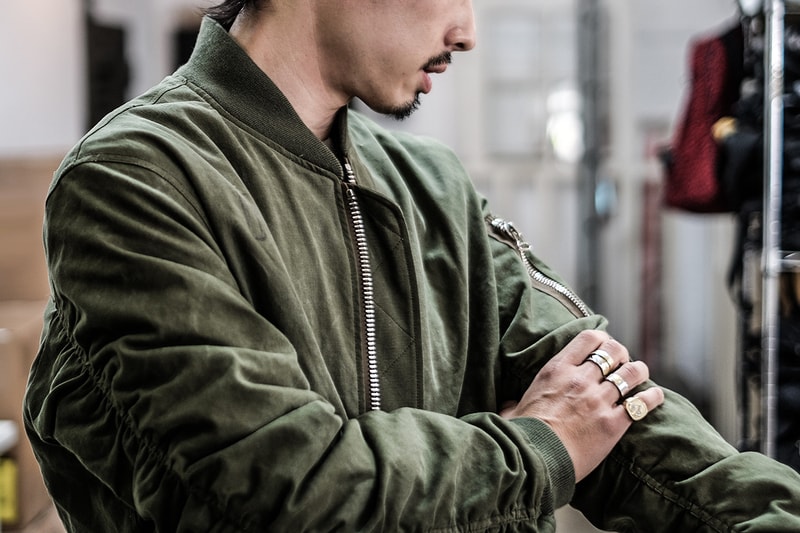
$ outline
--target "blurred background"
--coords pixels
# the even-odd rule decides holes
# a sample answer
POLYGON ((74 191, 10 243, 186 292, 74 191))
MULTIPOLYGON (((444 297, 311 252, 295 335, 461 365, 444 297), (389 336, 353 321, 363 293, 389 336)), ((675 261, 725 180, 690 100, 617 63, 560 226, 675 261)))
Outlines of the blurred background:
MULTIPOLYGON (((736 312, 725 282, 735 236, 732 214, 693 214, 663 207, 664 169, 658 154, 670 142, 687 93, 689 77, 688 45, 698 35, 715 34, 739 23, 739 5, 731 0, 475 0, 479 46, 470 54, 457 54, 447 74, 435 77, 433 93, 423 97, 421 110, 403 123, 378 118, 388 126, 435 137, 455 148, 497 214, 513 221, 531 243, 535 253, 558 270, 594 309, 610 317, 612 333, 637 356, 650 364, 655 379, 688 395, 730 443, 739 441, 736 312)), ((198 8, 210 4, 200 0, 4 0, 0 29, 0 218, 1 244, 0 299, 16 302, 16 311, 0 313, 1 331, 25 331, 27 316, 19 307, 46 297, 47 289, 41 258, 41 204, 49 177, 62 156, 99 117, 124 100, 143 92, 187 59, 199 21, 198 8)), ((34 487, 18 496, 28 508, 5 527, 24 527, 38 511, 34 487)), ((26 370, 23 366, 3 387, 11 399, 0 398, 0 407, 16 406, 26 370)), ((592 530, 566 516, 559 532, 592 530)))

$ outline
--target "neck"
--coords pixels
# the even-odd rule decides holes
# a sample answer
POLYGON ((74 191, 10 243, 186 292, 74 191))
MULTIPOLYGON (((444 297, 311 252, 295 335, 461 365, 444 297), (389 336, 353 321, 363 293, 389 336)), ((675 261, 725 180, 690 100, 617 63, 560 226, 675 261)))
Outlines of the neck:
POLYGON ((287 98, 305 125, 323 142, 329 138, 332 124, 337 111, 348 102, 347 97, 333 90, 326 84, 322 74, 321 59, 314 44, 313 22, 310 18, 311 9, 290 9, 267 8, 264 12, 240 15, 230 30, 230 34, 260 68, 264 71, 287 98))

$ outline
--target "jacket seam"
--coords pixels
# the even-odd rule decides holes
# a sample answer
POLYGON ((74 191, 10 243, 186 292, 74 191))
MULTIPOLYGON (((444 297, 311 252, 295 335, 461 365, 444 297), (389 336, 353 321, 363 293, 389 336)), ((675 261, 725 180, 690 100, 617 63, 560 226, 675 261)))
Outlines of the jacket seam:
POLYGON ((147 101, 121 106, 112 111, 107 115, 80 140, 76 147, 76 153, 80 153, 85 145, 93 135, 96 132, 103 128, 115 118, 130 111, 131 110, 140 107, 156 104, 168 93, 179 88, 181 86, 186 84, 186 81, 176 77, 172 77, 175 81, 174 85, 169 85, 164 88, 147 101))
POLYGON ((638 466, 633 462, 616 453, 612 453, 609 457, 613 460, 633 476, 639 480, 648 488, 666 500, 692 516, 701 523, 711 528, 718 533, 725 533, 733 531, 732 527, 721 520, 714 517, 702 506, 679 494, 675 491, 648 474, 645 470, 638 466))
POLYGON ((185 192, 170 178, 169 174, 166 170, 151 162, 135 157, 119 154, 105 154, 101 156, 87 156, 76 159, 64 171, 61 178, 59 178, 50 194, 56 189, 66 175, 82 165, 95 163, 99 164, 104 163, 114 163, 138 167, 150 172, 167 184, 181 196, 192 208, 196 215, 205 220, 202 211, 195 203, 192 197, 185 192))

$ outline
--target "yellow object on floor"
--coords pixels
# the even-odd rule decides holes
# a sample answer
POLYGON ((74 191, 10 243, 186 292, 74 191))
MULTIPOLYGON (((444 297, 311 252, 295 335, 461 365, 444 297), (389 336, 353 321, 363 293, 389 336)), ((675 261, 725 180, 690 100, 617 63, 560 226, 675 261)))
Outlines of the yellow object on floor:
POLYGON ((18 469, 15 461, 9 458, 3 457, 0 460, 0 521, 4 524, 13 524, 17 522, 19 518, 18 513, 18 469))

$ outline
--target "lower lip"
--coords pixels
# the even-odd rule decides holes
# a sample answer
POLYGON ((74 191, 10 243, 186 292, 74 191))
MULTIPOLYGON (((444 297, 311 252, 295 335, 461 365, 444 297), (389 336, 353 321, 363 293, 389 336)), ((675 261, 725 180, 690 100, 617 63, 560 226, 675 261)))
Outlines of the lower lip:
POLYGON ((428 94, 432 89, 432 85, 433 85, 431 77, 428 73, 423 71, 423 82, 422 91, 424 94, 428 94))

